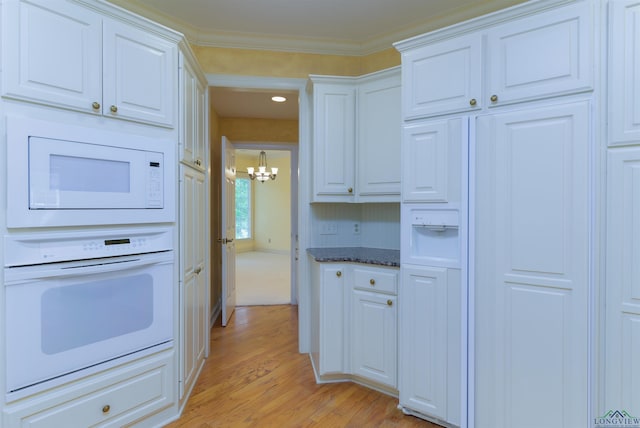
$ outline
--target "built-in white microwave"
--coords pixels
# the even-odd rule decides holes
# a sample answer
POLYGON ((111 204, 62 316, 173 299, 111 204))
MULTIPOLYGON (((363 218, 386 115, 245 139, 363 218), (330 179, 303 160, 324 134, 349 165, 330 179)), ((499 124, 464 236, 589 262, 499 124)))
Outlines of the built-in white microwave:
POLYGON ((154 223, 173 222, 175 218, 175 146, 169 141, 158 140, 138 135, 119 133, 37 120, 29 118, 9 117, 7 124, 7 185, 7 224, 8 228, 154 223))

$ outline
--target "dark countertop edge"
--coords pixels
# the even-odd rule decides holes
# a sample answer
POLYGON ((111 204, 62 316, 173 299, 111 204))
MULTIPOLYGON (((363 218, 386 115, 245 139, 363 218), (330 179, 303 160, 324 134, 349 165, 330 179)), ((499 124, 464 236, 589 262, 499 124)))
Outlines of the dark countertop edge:
POLYGON ((396 250, 364 247, 326 247, 322 248, 308 248, 307 253, 313 257, 316 262, 349 262, 375 265, 391 267, 400 267, 400 251, 396 250))

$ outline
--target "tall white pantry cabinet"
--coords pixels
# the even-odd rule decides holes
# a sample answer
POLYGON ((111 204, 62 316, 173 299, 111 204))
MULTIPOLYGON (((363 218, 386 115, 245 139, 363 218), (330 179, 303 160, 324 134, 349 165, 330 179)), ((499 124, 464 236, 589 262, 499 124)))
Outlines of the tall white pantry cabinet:
MULTIPOLYGON (((174 228, 175 264, 174 283, 174 348, 158 352, 23 398, 0 401, 0 427, 103 426, 160 426, 179 416, 203 364, 208 348, 208 308, 209 256, 205 240, 208 235, 208 172, 207 83, 184 37, 178 33, 99 0, 1 0, 2 51, 0 117, 0 142, 6 147, 5 115, 10 114, 63 123, 77 123, 97 130, 127 132, 158 139, 174 141, 178 162, 171 166, 180 177, 174 189, 178 195, 174 228)), ((0 189, 0 229, 5 233, 6 189, 0 189)), ((0 165, 3 175, 6 170, 4 155, 0 153, 0 165)), ((0 289, 0 305, 4 304, 4 290, 0 289)), ((4 331, 4 323, 0 318, 0 331, 4 331)), ((0 365, 4 366, 4 358, 0 353, 0 365)), ((4 380, 0 376, 0 387, 4 388, 4 380)))
POLYGON ((597 426, 599 418, 611 410, 640 415, 640 321, 640 269, 638 264, 640 247, 640 75, 640 1, 547 1, 528 3, 394 44, 402 55, 404 133, 402 147, 402 282, 399 289, 399 401, 404 410, 446 425, 474 426, 478 428, 552 427, 565 428, 597 426), (463 324, 454 334, 461 335, 462 364, 451 372, 452 332, 447 311, 460 310, 463 324), (457 224, 461 280, 451 282, 452 261, 445 219, 457 224), (461 287, 458 304, 451 305, 452 287, 461 287), (460 374, 460 395, 450 394, 460 374), (438 238, 429 246, 422 229, 438 238), (430 218, 443 222, 439 230, 430 218), (460 402, 460 411, 450 412, 460 402))

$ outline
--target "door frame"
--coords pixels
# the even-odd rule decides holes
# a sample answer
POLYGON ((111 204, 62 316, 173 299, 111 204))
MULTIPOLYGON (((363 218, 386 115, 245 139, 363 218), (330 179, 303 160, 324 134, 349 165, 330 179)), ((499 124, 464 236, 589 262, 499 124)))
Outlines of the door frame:
POLYGON ((300 353, 310 353, 310 337, 311 299, 309 286, 310 280, 310 262, 304 253, 309 246, 311 225, 310 212, 311 180, 311 139, 310 135, 311 111, 310 97, 306 90, 308 79, 304 78, 282 78, 251 76, 244 76, 217 74, 206 74, 208 86, 253 89, 273 89, 294 90, 298 91, 299 112, 298 117, 298 207, 297 221, 298 227, 298 246, 300 253, 298 258, 296 278, 292 278, 292 284, 296 282, 296 293, 298 304, 298 345, 300 353))

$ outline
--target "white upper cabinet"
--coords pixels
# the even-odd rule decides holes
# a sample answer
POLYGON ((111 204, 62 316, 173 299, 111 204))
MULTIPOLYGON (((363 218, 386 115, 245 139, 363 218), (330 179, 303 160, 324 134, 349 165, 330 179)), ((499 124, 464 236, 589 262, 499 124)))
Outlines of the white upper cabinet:
POLYGON ((490 107, 515 102, 588 90, 593 87, 593 53, 592 2, 581 2, 572 5, 512 21, 495 27, 487 32, 487 62, 485 70, 487 78, 487 99, 483 101, 490 107))
POLYGON ((205 151, 207 107, 206 102, 207 97, 206 90, 206 82, 197 70, 197 65, 182 52, 180 58, 180 106, 181 110, 180 119, 180 149, 181 160, 193 168, 202 170, 206 168, 205 161, 207 157, 205 151))
POLYGON ((177 43, 143 30, 104 16, 78 5, 59 0, 36 0, 28 2, 7 2, 2 19, 3 67, 2 96, 95 114, 170 127, 174 127, 177 95, 177 43))
POLYGON ((402 78, 403 82, 402 109, 405 120, 442 114, 477 109, 482 106, 481 80, 482 76, 482 36, 478 33, 473 34, 423 46, 402 53, 402 78))
POLYGON ((640 69, 640 4, 636 1, 627 1, 617 0, 609 3, 609 12, 610 22, 609 33, 610 41, 609 64, 609 86, 610 96, 609 113, 610 145, 627 144, 631 143, 640 144, 640 79, 638 74, 640 69))
POLYGON ((408 120, 479 109, 591 90, 593 86, 593 2, 583 1, 542 12, 529 13, 497 25, 489 25, 492 21, 478 22, 475 31, 470 32, 471 26, 443 30, 397 43, 396 48, 402 53, 402 69, 403 89, 402 102, 404 119, 408 120))
POLYGON ((354 200, 355 173, 355 88, 351 79, 347 78, 341 81, 337 77, 330 80, 322 79, 314 79, 313 98, 313 118, 314 140, 313 149, 314 171, 314 195, 317 200, 350 202, 354 200))
POLYGON ((365 202, 370 196, 372 200, 381 201, 385 195, 389 202, 397 202, 400 191, 400 167, 401 115, 401 85, 400 74, 395 70, 390 74, 380 77, 376 75, 362 82, 358 87, 357 112, 358 112, 357 141, 356 147, 358 164, 357 187, 357 193, 360 201, 365 202))
POLYGON ((102 16, 66 1, 54 0, 41 0, 30 2, 7 2, 4 6, 2 20, 2 95, 57 106, 93 112, 92 103, 102 101, 102 16))
POLYGON ((313 196, 315 202, 398 202, 400 195, 400 144, 401 138, 400 71, 398 67, 359 77, 310 76, 313 86, 313 144, 314 188, 313 196))
POLYGON ((102 111, 103 115, 173 127, 175 120, 178 66, 178 52, 176 44, 118 21, 104 19, 103 24, 104 33, 103 70, 103 106, 102 111))

